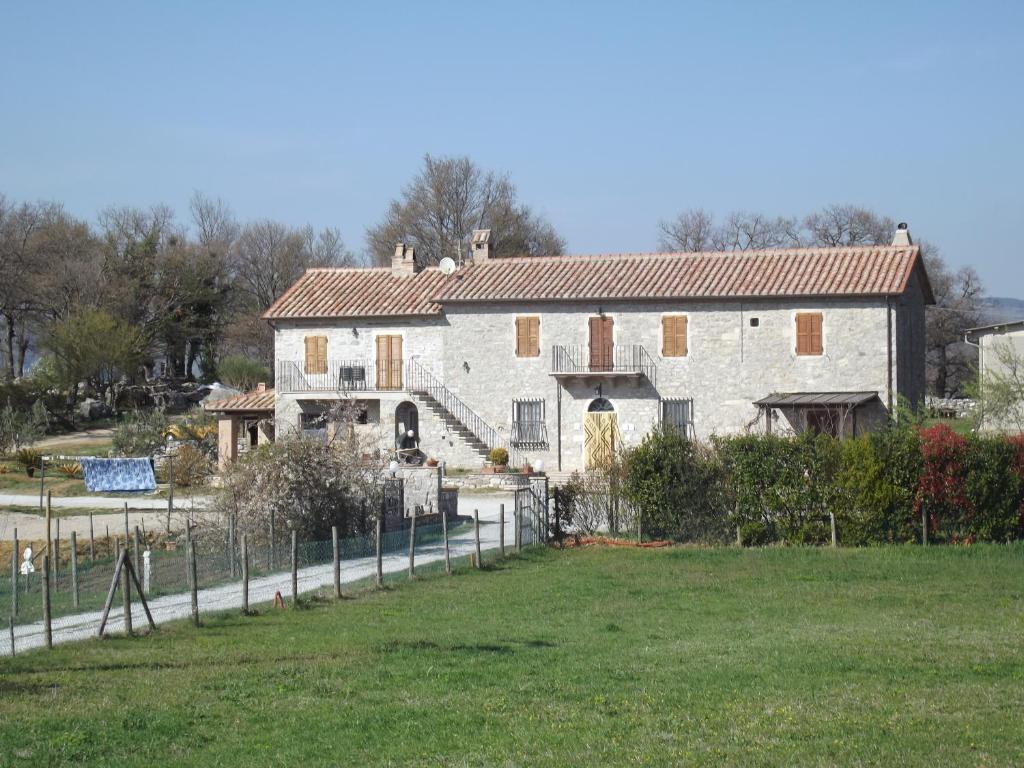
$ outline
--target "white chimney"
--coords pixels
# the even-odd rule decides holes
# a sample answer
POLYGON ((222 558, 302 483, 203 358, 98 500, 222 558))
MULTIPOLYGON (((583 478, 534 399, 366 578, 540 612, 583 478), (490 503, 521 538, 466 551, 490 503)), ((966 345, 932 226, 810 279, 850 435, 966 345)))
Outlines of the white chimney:
POLYGON ((909 232, 907 223, 902 222, 897 225, 897 230, 893 239, 892 246, 908 247, 913 244, 909 232))
POLYGON ((412 275, 420 271, 421 268, 416 261, 415 254, 415 250, 413 246, 408 246, 403 243, 397 243, 395 249, 392 261, 392 273, 395 275, 412 275))
POLYGON ((487 229, 481 230, 474 230, 472 234, 472 259, 473 263, 486 263, 490 258, 490 238, 491 230, 487 229))

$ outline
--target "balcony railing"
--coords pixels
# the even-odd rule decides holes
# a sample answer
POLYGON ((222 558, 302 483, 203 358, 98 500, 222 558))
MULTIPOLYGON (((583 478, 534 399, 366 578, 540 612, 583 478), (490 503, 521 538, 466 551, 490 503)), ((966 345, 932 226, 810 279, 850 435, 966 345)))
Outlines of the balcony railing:
POLYGON ((613 345, 597 351, 593 355, 589 345, 555 345, 552 351, 552 374, 564 376, 613 375, 642 375, 649 379, 652 384, 656 384, 656 365, 654 360, 642 345, 613 345))
POLYGON ((405 367, 403 360, 384 360, 376 362, 364 359, 346 360, 332 360, 318 368, 308 368, 304 361, 278 361, 276 368, 276 388, 279 393, 386 391, 403 390, 405 367))

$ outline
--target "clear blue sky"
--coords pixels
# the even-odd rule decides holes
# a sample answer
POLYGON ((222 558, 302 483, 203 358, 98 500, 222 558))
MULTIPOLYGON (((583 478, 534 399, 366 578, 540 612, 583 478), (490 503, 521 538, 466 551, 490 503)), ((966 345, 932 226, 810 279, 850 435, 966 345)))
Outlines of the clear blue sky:
POLYGON ((125 3, 3 0, 0 16, 0 190, 17 199, 60 199, 74 213, 92 218, 105 205, 167 202, 183 213, 194 189, 225 198, 241 218, 262 217, 340 227, 351 248, 363 250, 363 235, 419 165, 423 153, 468 154, 487 168, 508 171, 524 199, 550 218, 576 252, 652 249, 658 221, 687 206, 795 215, 835 201, 862 204, 910 223, 912 234, 938 243, 951 263, 977 265, 992 295, 1024 297, 1024 2, 906 2, 508 3, 498 11, 477 3, 125 3))

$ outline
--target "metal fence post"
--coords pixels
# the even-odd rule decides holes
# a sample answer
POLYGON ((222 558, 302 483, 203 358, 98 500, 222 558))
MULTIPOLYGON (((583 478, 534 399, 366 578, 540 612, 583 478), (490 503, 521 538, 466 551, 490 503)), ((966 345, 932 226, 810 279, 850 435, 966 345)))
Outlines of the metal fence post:
POLYGON ((382 586, 383 576, 382 561, 382 557, 383 509, 381 509, 381 515, 377 517, 376 524, 376 563, 375 582, 377 587, 382 586))
POLYGON ((479 520, 479 514, 477 509, 474 509, 474 527, 475 549, 476 568, 481 570, 482 566, 480 537, 479 520))
POLYGON ((499 545, 501 558, 505 556, 505 506, 503 502, 499 506, 499 545))
POLYGON ((519 494, 515 493, 514 512, 514 524, 515 546, 516 552, 521 552, 522 548, 522 534, 521 511, 519 500, 519 494))
POLYGON ((42 582, 43 617, 45 644, 48 649, 52 648, 52 632, 51 615, 49 561, 49 556, 43 555, 42 582))
POLYGON ((235 551, 235 513, 230 513, 228 523, 228 542, 227 551, 229 562, 230 579, 234 579, 236 574, 235 551))
POLYGON ((193 624, 198 627, 199 623, 197 572, 197 567, 195 545, 194 541, 189 541, 187 547, 189 579, 190 583, 191 603, 191 609, 193 624))
POLYGON ((140 528, 137 524, 134 529, 134 552, 135 568, 137 573, 141 573, 143 569, 142 556, 142 549, 140 528))
MULTIPOLYGON (((122 563, 122 576, 123 608, 125 631, 126 635, 131 636, 133 633, 133 628, 131 610, 131 589, 129 572, 127 564, 122 563)), ((126 538, 124 553, 124 559, 126 562, 129 558, 126 538)))
POLYGON ((76 610, 80 607, 77 556, 77 544, 76 531, 72 530, 70 535, 71 557, 71 571, 72 593, 73 606, 76 610))
POLYGON ((18 577, 19 551, 18 532, 16 527, 13 531, 13 536, 11 560, 11 587, 12 591, 11 600, 11 617, 17 616, 18 610, 18 577))
POLYGON ((332 526, 332 547, 334 592, 336 600, 342 598, 341 585, 340 552, 338 526, 332 526))
POLYGON ((89 555, 91 564, 95 562, 95 541, 94 528, 93 513, 90 509, 89 516, 89 534, 90 538, 89 545, 89 555))
POLYGON ((408 555, 409 559, 408 574, 409 579, 413 579, 415 574, 415 540, 416 518, 415 510, 412 510, 410 517, 410 526, 409 549, 408 555))
POLYGON ((449 544, 447 518, 447 510, 443 510, 441 515, 444 550, 445 573, 449 575, 451 574, 451 566, 449 544))
POLYGON ((243 533, 241 539, 241 558, 242 580, 242 613, 247 615, 249 612, 249 568, 248 545, 247 534, 243 533))
POLYGON ((293 604, 293 608, 297 607, 298 597, 297 571, 298 569, 298 554, 297 531, 293 529, 291 532, 291 588, 293 604))
POLYGON ((830 511, 829 516, 830 514, 831 542, 831 546, 834 548, 838 546, 836 520, 834 511, 830 511))

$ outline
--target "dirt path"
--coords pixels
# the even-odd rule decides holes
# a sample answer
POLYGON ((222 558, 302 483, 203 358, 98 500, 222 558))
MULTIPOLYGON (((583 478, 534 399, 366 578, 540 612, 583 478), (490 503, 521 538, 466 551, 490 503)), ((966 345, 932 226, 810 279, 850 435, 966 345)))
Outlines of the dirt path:
POLYGON ((79 445, 93 443, 100 443, 109 442, 112 438, 115 431, 111 428, 99 428, 69 433, 46 438, 34 443, 32 447, 38 450, 59 448, 64 445, 73 444, 79 445))

